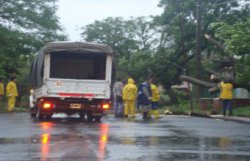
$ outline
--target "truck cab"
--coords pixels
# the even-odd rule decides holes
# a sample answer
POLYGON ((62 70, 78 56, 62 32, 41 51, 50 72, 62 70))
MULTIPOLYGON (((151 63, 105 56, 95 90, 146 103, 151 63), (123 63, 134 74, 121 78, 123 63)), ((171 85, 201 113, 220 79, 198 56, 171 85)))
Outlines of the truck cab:
POLYGON ((45 45, 36 55, 30 71, 30 76, 32 91, 30 98, 30 111, 31 117, 36 117, 39 119, 50 119, 54 113, 65 113, 68 115, 79 113, 80 118, 85 118, 85 115, 89 121, 95 120, 100 121, 104 113, 104 111, 110 108, 111 85, 113 78, 113 52, 110 47, 103 45, 79 42, 52 42, 45 45))

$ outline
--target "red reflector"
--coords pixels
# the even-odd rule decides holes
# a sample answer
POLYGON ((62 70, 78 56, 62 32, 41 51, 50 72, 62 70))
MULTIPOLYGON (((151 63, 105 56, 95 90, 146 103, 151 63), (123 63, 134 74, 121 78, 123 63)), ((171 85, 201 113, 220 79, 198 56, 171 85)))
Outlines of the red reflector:
POLYGON ((89 98, 93 98, 94 96, 94 94, 85 94, 71 93, 58 93, 59 96, 64 97, 76 97, 89 98))
POLYGON ((110 108, 110 105, 108 104, 102 104, 102 109, 105 109, 106 110, 110 108))
POLYGON ((84 94, 84 96, 82 97, 89 98, 93 98, 95 96, 92 94, 84 94))
POLYGON ((48 109, 53 107, 53 104, 49 102, 45 102, 43 105, 44 110, 45 109, 48 109))
POLYGON ((64 97, 81 97, 82 95, 83 94, 70 93, 60 93, 57 95, 64 97))

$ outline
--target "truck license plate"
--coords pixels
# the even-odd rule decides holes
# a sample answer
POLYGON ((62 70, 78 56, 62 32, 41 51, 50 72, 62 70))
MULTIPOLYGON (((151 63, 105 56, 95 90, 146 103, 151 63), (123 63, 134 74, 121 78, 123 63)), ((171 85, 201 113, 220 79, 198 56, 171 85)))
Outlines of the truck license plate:
POLYGON ((70 108, 75 109, 81 109, 81 104, 70 104, 70 108))

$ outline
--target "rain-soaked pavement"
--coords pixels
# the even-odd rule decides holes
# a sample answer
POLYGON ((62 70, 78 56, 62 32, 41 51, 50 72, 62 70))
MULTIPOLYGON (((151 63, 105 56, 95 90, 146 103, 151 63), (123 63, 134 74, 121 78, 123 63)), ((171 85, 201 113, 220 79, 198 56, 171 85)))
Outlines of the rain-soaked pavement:
POLYGON ((246 161, 250 160, 250 124, 204 118, 180 116, 165 116, 159 120, 155 120, 143 121, 140 116, 133 119, 119 119, 112 116, 105 116, 100 123, 81 121, 76 117, 66 117, 61 115, 57 115, 48 122, 40 122, 30 118, 27 113, 14 113, 10 114, 0 114, 0 161, 185 161, 246 161))

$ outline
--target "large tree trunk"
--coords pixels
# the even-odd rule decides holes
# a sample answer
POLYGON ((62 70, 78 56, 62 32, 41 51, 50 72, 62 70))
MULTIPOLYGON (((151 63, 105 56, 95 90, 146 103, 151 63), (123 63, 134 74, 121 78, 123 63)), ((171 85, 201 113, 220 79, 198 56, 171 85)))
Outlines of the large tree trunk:
POLYGON ((214 87, 215 86, 217 85, 213 83, 211 83, 197 79, 196 78, 184 75, 182 75, 181 74, 180 79, 184 81, 191 82, 191 83, 203 86, 210 88, 214 87))
MULTIPOLYGON (((193 84, 197 84, 202 86, 207 87, 209 88, 209 92, 212 93, 219 92, 218 83, 212 83, 204 81, 188 76, 184 75, 181 75, 180 78, 181 80, 193 83, 193 84)), ((235 83, 233 84, 234 88, 243 88, 249 91, 250 93, 250 86, 245 84, 239 84, 235 83)))

